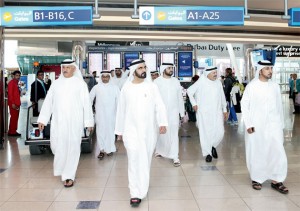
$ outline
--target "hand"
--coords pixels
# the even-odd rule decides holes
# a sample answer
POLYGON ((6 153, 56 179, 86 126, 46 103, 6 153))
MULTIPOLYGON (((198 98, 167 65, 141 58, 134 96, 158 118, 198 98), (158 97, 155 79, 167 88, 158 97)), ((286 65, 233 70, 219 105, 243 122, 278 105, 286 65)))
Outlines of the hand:
POLYGON ((167 126, 160 126, 159 129, 159 133, 161 134, 165 134, 167 130, 166 127, 167 126))
POLYGON ((117 141, 122 141, 122 135, 118 135, 117 137, 117 141))
POLYGON ((87 127, 87 130, 90 132, 92 132, 94 128, 92 127, 87 127))
POLYGON ((250 127, 252 128, 248 128, 247 131, 250 135, 251 134, 255 132, 255 131, 254 127, 250 127))
POLYGON ((224 118, 224 120, 225 122, 228 118, 229 114, 228 112, 224 112, 223 114, 224 118))
POLYGON ((196 113, 198 109, 198 106, 196 104, 194 107, 193 105, 193 109, 196 113))
POLYGON ((38 127, 40 131, 43 131, 45 126, 44 124, 40 123, 38 123, 38 127))
POLYGON ((12 108, 16 110, 19 110, 19 106, 18 108, 15 104, 12 104, 12 108))

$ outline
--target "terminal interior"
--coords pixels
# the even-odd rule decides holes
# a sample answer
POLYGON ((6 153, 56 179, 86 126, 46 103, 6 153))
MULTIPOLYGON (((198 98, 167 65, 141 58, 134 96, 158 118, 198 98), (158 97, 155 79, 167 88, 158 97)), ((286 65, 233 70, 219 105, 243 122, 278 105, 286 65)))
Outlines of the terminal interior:
POLYGON ((23 7, 92 6, 94 10, 93 25, 83 26, 60 26, 0 27, 1 35, 1 93, 3 104, 1 110, 3 143, 0 152, 0 210, 50 210, 116 210, 171 211, 216 210, 225 211, 262 210, 295 211, 300 209, 300 121, 299 114, 294 114, 293 100, 289 98, 289 82, 290 74, 300 74, 300 28, 289 26, 285 8, 300 8, 299 0, 250 1, 234 0, 227 1, 205 0, 200 2, 189 0, 185 1, 171 0, 162 1, 128 0, 95 1, 91 0, 5 0, 0 3, 0 7, 23 7), (109 70, 119 67, 126 67, 133 58, 143 58, 151 70, 157 69, 163 62, 180 63, 181 56, 188 56, 190 60, 191 72, 183 74, 178 67, 175 75, 182 85, 184 100, 186 95, 186 89, 191 83, 192 76, 201 74, 207 66, 217 66, 219 76, 224 75, 226 67, 233 67, 237 80, 244 81, 246 76, 250 82, 256 72, 253 63, 265 57, 269 57, 275 61, 272 80, 279 84, 282 96, 284 115, 284 146, 288 160, 288 173, 285 184, 289 189, 289 194, 283 195, 273 190, 270 185, 271 181, 264 182, 261 192, 253 189, 246 164, 245 147, 245 129, 242 112, 238 114, 238 125, 232 125, 225 122, 225 135, 218 148, 219 158, 208 164, 202 155, 198 130, 194 121, 181 124, 179 132, 179 155, 181 167, 174 167, 172 161, 162 158, 152 158, 149 193, 138 208, 130 208, 127 169, 128 165, 126 150, 122 141, 116 141, 117 152, 99 161, 95 150, 96 135, 92 137, 91 152, 81 154, 74 187, 68 189, 63 187, 60 177, 53 177, 53 155, 48 148, 42 149, 41 154, 32 152, 25 142, 28 137, 28 108, 30 104, 28 87, 35 81, 35 73, 40 68, 47 73, 52 81, 56 80, 60 73, 60 62, 67 58, 76 59, 87 82, 92 72, 97 71, 97 81, 101 70, 109 70), (139 6, 159 7, 188 6, 245 7, 244 26, 151 26, 139 25, 138 12, 139 6), (24 84, 22 93, 18 130, 22 137, 7 137, 9 118, 5 93, 4 76, 9 76, 14 70, 21 70, 24 84))

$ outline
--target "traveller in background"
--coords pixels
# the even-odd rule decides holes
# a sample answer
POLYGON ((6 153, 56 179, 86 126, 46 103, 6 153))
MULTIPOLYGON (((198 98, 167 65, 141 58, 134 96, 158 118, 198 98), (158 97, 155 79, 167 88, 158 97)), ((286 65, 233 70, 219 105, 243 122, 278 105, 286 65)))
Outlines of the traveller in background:
POLYGON ((90 93, 90 98, 92 103, 96 99, 95 114, 96 131, 97 139, 97 146, 96 153, 101 161, 105 155, 110 156, 116 151, 115 142, 115 134, 114 132, 115 128, 116 110, 120 92, 119 87, 111 82, 111 76, 110 71, 103 70, 100 74, 101 80, 96 86, 94 86, 90 93))
MULTIPOLYGON (((188 95, 186 95, 186 99, 185 108, 188 114, 188 115, 189 120, 187 121, 196 122, 196 112, 195 112, 191 103, 188 95)), ((199 78, 199 76, 198 75, 194 75, 191 80, 191 84, 190 86, 194 84, 199 78)))
POLYGON ((32 102, 33 108, 33 116, 35 116, 35 117, 39 115, 38 106, 38 101, 45 98, 48 90, 48 85, 47 87, 43 80, 44 78, 44 72, 40 70, 36 74, 36 80, 31 84, 30 101, 32 102))
POLYGON ((47 89, 48 91, 50 87, 52 82, 51 79, 50 80, 48 73, 45 77, 44 83, 46 84, 47 89))
POLYGON ((231 124, 232 125, 237 125, 238 123, 238 121, 236 113, 233 105, 231 101, 231 94, 230 94, 234 83, 236 80, 234 77, 233 73, 231 68, 226 68, 225 72, 224 89, 225 96, 226 100, 229 110, 229 117, 227 121, 227 123, 231 124))
POLYGON ((199 130, 199 134, 203 157, 207 156, 206 157, 206 162, 211 162, 213 157, 217 160, 218 156, 216 148, 222 140, 224 135, 224 121, 228 118, 226 102, 222 85, 220 81, 221 80, 217 80, 217 67, 208 67, 203 73, 198 81, 188 88, 187 92, 194 109, 197 113, 197 123, 199 130))
POLYGON ((11 74, 13 75, 12 81, 11 79, 8 83, 8 103, 10 114, 10 121, 8 133, 8 136, 20 136, 22 135, 17 132, 18 125, 19 113, 21 103, 20 94, 21 90, 19 88, 18 84, 20 79, 21 73, 20 71, 15 71, 11 74))
POLYGON ((88 90, 91 91, 91 89, 97 84, 96 77, 97 73, 98 72, 94 71, 93 70, 92 75, 89 79, 88 86, 88 90))
POLYGON ((153 81, 157 78, 159 77, 159 73, 158 70, 155 70, 150 72, 151 74, 152 81, 153 81))
POLYGON ((293 74, 293 80, 290 81, 290 85, 292 92, 292 97, 294 105, 294 112, 292 113, 296 114, 300 113, 300 105, 297 104, 295 98, 296 100, 296 97, 300 91, 300 80, 298 79, 297 78, 297 74, 293 74))
POLYGON ((115 68, 115 77, 112 78, 112 82, 118 86, 120 90, 121 90, 123 86, 126 81, 126 79, 125 75, 122 70, 122 68, 115 68))
MULTIPOLYGON (((231 92, 231 102, 234 107, 235 112, 237 113, 241 113, 240 101, 242 96, 241 86, 242 86, 244 85, 240 84, 238 80, 236 80, 233 85, 231 92)), ((239 123, 237 122, 233 123, 236 125, 239 123)))

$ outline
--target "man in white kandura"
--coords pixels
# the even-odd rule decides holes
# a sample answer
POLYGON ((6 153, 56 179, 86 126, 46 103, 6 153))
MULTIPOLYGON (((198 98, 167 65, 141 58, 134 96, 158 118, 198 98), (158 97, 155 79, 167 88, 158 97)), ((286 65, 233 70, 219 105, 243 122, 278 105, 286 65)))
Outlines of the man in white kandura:
POLYGON ((145 64, 145 61, 139 59, 131 62, 130 69, 130 74, 127 81, 121 91, 120 98, 118 104, 116 122, 115 134, 117 134, 119 139, 123 138, 125 149, 126 147, 128 158, 128 172, 129 186, 131 198, 130 203, 133 206, 138 206, 143 198, 146 197, 149 187, 150 172, 151 162, 157 139, 159 133, 163 134, 166 133, 166 126, 168 125, 165 107, 157 87, 151 80, 150 75, 145 64))
POLYGON ((94 86, 90 93, 91 102, 93 102, 96 96, 96 100, 95 109, 96 110, 95 117, 96 128, 97 140, 97 146, 96 153, 101 161, 104 157, 105 153, 110 156, 116 151, 115 142, 115 132, 114 134, 115 126, 116 112, 117 108, 117 104, 119 97, 120 91, 118 86, 114 84, 110 81, 110 71, 103 70, 100 75, 101 81, 95 86, 94 86))
POLYGON ((179 124, 179 114, 182 119, 184 116, 184 105, 182 93, 182 88, 178 79, 172 76, 174 72, 174 65, 170 63, 163 63, 160 67, 161 76, 157 78, 154 82, 158 87, 164 103, 166 107, 168 118, 168 131, 164 134, 160 134, 156 147, 155 157, 159 158, 160 157, 165 157, 173 160, 173 165, 176 167, 180 166, 179 153, 179 140, 178 136, 179 124))
POLYGON ((252 183, 252 187, 257 190, 262 189, 262 183, 268 180, 272 180, 271 187, 283 194, 288 193, 288 189, 283 185, 283 181, 286 179, 287 173, 287 159, 283 144, 284 143, 283 132, 284 124, 282 103, 279 85, 269 80, 272 78, 273 66, 270 61, 259 61, 255 78, 246 87, 241 103, 241 108, 246 129, 245 134, 246 157, 247 165, 252 183))
POLYGON ((206 156, 206 162, 211 162, 213 157, 217 160, 218 156, 216 148, 219 144, 223 138, 224 134, 224 120, 227 120, 228 116, 227 110, 227 106, 222 84, 217 78, 217 67, 208 67, 196 82, 192 86, 188 88, 187 92, 194 110, 196 111, 197 120, 197 124, 199 129, 199 133, 202 152, 203 156, 206 156))
POLYGON ((122 71, 122 68, 115 68, 115 74, 113 78, 112 77, 112 82, 116 84, 119 88, 119 90, 121 90, 123 86, 127 79, 127 78, 126 74, 122 71))
POLYGON ((159 77, 159 73, 158 70, 155 70, 150 72, 152 80, 153 81, 159 77))
POLYGON ((47 125, 52 114, 51 123, 51 134, 50 143, 52 151, 54 155, 54 176, 61 176, 62 181, 64 181, 64 186, 69 188, 73 186, 80 156, 82 136, 84 127, 87 127, 90 132, 93 130, 94 122, 92 109, 87 85, 83 79, 80 71, 74 61, 68 59, 61 63, 62 72, 59 78, 51 85, 44 102, 38 119, 39 129, 43 130, 45 125, 47 125))

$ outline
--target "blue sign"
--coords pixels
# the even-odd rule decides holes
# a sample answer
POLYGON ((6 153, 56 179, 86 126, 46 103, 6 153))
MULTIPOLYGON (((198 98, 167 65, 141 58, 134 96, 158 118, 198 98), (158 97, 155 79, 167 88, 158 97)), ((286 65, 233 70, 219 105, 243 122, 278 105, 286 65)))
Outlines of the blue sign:
POLYGON ((193 69, 192 65, 193 63, 192 52, 178 52, 178 77, 192 77, 193 75, 193 69))
POLYGON ((139 7, 140 15, 140 25, 244 25, 244 7, 209 7, 195 6, 193 7, 139 7))
POLYGON ((288 23, 290 27, 291 26, 300 26, 300 8, 292 8, 288 10, 288 13, 291 17, 288 23))
POLYGON ((134 60, 139 59, 139 53, 137 52, 134 52, 130 53, 124 53, 125 69, 127 69, 130 65, 130 63, 134 60))
POLYGON ((42 26, 65 25, 92 25, 93 23, 92 16, 93 12, 91 6, 74 6, 72 7, 4 7, 0 8, 0 13, 1 17, 0 21, 0 25, 6 27, 13 27, 36 26, 42 26))

